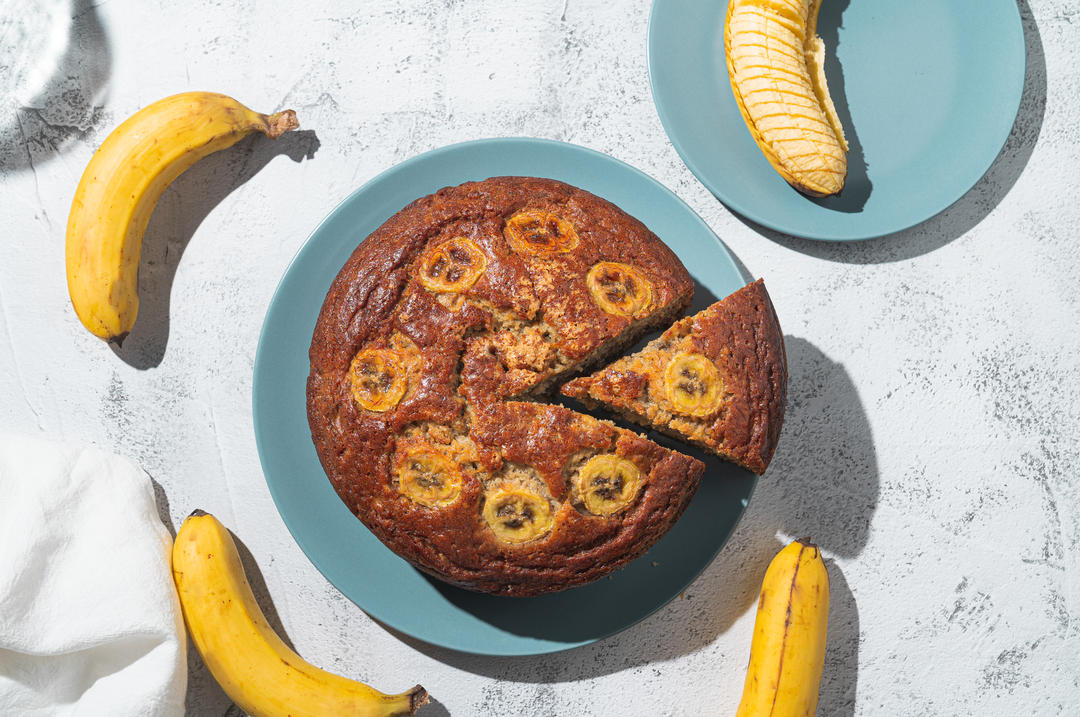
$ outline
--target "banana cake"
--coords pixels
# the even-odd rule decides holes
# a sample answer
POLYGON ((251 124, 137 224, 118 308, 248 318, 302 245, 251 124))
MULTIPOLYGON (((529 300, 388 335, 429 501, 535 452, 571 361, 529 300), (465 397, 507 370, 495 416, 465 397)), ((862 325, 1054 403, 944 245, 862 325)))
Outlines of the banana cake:
POLYGON ((694 315, 677 322, 639 352, 616 361, 591 376, 578 378, 563 385, 560 392, 592 408, 605 407, 636 423, 689 442, 762 475, 774 455, 784 419, 787 394, 787 363, 781 328, 763 280, 759 279, 694 315))
POLYGON ((682 318, 692 298, 693 281, 675 254, 645 225, 606 200, 553 179, 498 177, 440 190, 405 207, 359 244, 332 284, 319 315, 311 344, 307 399, 311 436, 324 469, 343 503, 388 547, 422 571, 464 588, 503 595, 535 596, 594 581, 642 554, 670 529, 695 494, 705 465, 608 422, 542 400, 562 382, 622 352, 642 336, 682 318))

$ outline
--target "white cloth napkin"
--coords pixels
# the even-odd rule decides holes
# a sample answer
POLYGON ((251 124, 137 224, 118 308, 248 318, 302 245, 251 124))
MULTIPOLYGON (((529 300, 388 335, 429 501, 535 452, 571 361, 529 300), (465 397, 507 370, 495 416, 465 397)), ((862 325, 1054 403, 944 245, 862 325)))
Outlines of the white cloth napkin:
POLYGON ((0 433, 0 714, 32 717, 145 716, 183 716, 187 684, 187 638, 171 572, 171 536, 159 518, 149 475, 127 459, 93 448, 0 433))

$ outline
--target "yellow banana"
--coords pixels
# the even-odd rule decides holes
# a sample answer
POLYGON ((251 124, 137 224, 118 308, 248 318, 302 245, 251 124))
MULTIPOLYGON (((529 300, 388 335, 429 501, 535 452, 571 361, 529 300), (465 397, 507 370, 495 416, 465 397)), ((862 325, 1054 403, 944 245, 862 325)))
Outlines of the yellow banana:
POLYGON ((725 34, 725 46, 729 77, 738 107, 754 139, 775 170, 796 189, 811 196, 839 195, 846 179, 848 146, 826 83, 824 72, 824 45, 816 33, 816 22, 821 0, 731 0, 728 6, 725 34))
POLYGON ((213 515, 197 510, 185 520, 174 542, 172 568, 185 620, 193 643, 209 669, 229 697, 251 717, 388 717, 415 713, 417 708, 428 701, 427 692, 419 685, 399 695, 387 695, 366 685, 316 668, 291 650, 269 626, 253 595, 231 534, 213 515))
POLYGON ((750 660, 737 717, 813 717, 817 706, 825 652, 829 606, 829 577, 818 547, 807 540, 795 540, 777 554, 769 566, 763 582, 752 640, 750 660))
POLYGON ((252 111, 228 96, 205 92, 188 92, 156 101, 130 117, 108 136, 90 160, 75 193, 67 225, 66 264, 69 293, 78 318, 90 332, 104 340, 120 344, 134 325, 138 308, 138 273, 143 235, 155 205, 169 184, 199 159, 230 146, 256 130, 274 138, 299 126, 294 111, 286 110, 269 116, 252 111))

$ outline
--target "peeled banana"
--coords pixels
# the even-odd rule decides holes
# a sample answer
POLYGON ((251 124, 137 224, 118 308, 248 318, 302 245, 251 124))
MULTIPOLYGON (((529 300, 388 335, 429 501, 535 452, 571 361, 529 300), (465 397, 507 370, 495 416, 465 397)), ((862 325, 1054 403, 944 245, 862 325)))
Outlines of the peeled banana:
POLYGON ((795 540, 778 553, 769 566, 763 582, 752 640, 750 660, 737 717, 813 717, 816 710, 824 662, 829 606, 829 577, 818 547, 807 540, 795 540))
POLYGON ((68 219, 66 243, 66 264, 69 293, 77 316, 91 334, 120 345, 134 325, 138 309, 138 276, 142 238, 157 201, 170 183, 201 158, 232 145, 253 132, 262 132, 272 139, 300 125, 291 109, 267 116, 253 111, 228 96, 207 92, 186 92, 154 102, 127 119, 106 138, 89 162, 76 191, 68 219))
POLYGON ((808 195, 819 197, 840 194, 846 180, 848 145, 827 86, 824 70, 824 45, 815 32, 821 0, 730 0, 726 19, 725 44, 729 77, 738 107, 754 139, 774 169, 794 188, 808 195))
POLYGON ((229 697, 251 717, 389 717, 414 714, 417 708, 428 701, 427 692, 419 685, 401 694, 387 695, 364 684, 315 668, 290 649, 269 625, 253 596, 231 534, 213 515, 197 510, 184 521, 173 544, 173 573, 189 635, 203 660, 229 697))

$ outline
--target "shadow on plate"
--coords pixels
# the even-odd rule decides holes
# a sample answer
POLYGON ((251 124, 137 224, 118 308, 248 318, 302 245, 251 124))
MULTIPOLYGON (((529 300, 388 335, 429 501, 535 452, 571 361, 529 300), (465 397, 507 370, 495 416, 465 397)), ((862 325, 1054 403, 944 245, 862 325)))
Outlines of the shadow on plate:
MULTIPOLYGON (((157 204, 144 236, 139 274, 139 313, 133 329, 120 347, 110 344, 114 353, 126 363, 138 369, 155 368, 163 359, 169 338, 171 293, 173 281, 183 252, 203 221, 226 197, 255 176, 274 158, 283 155, 298 163, 305 159, 312 159, 320 144, 314 130, 301 130, 285 133, 275 141, 257 133, 246 138, 231 147, 208 156, 187 170, 168 187, 157 204)), ((221 306, 219 315, 211 318, 216 321, 228 316, 231 307, 221 306)))
MULTIPOLYGON (((755 482, 752 501, 727 544, 699 577, 678 597, 638 624, 591 644, 552 654, 521 657, 471 655, 429 645, 390 628, 386 629, 419 651, 446 664, 494 679, 543 684, 589 679, 675 659, 707 648, 755 607, 766 568, 783 544, 777 536, 810 537, 829 555, 832 586, 830 648, 821 700, 827 714, 853 715, 858 649, 859 618, 855 598, 836 562, 857 557, 865 548, 880 494, 880 480, 872 431, 853 382, 843 365, 831 359, 806 340, 789 336, 785 340, 790 373, 789 396, 783 436, 769 470, 755 482)), ((555 594, 547 604, 481 596, 437 586, 447 599, 503 629, 540 637, 573 640, 602 635, 613 622, 605 610, 617 611, 625 592, 619 589, 620 572, 596 585, 600 605, 582 616, 571 604, 575 592, 589 590, 593 585, 555 594)), ((709 528, 714 516, 693 513, 704 504, 701 492, 668 538, 681 528, 692 534, 709 528)), ((748 472, 723 463, 726 473, 708 473, 701 490, 720 490, 724 481, 756 479, 748 472)), ((634 564, 639 570, 651 570, 656 548, 634 564)))
POLYGON ((5 32, 5 39, 25 46, 6 48, 16 60, 16 66, 7 68, 14 86, 7 88, 13 95, 0 101, 9 103, 0 107, 0 171, 22 170, 50 160, 75 141, 93 141, 96 132, 111 125, 113 120, 98 103, 103 96, 111 74, 112 58, 107 36, 96 10, 96 5, 89 0, 75 0, 70 4, 26 3, 9 3, 7 10, 18 17, 0 17, 0 24, 14 29, 13 33, 5 32), (41 72, 48 72, 49 76, 31 98, 18 96, 34 75, 41 72), (47 41, 61 23, 70 22, 64 47, 49 46, 47 41))
POLYGON ((836 49, 840 44, 839 29, 842 25, 842 15, 851 0, 840 0, 826 3, 822 6, 817 23, 817 33, 829 50, 825 55, 825 69, 829 92, 844 131, 845 138, 848 144, 848 171, 843 190, 839 196, 815 198, 805 197, 809 201, 829 210, 844 213, 858 213, 862 211, 872 191, 872 183, 869 178, 863 149, 857 133, 857 128, 852 120, 846 94, 843 70, 836 49))
MULTIPOLYGON (((641 605, 655 605, 655 609, 663 608, 671 596, 672 585, 689 584, 713 556, 716 547, 715 526, 733 524, 742 510, 741 502, 728 498, 725 493, 751 494, 756 478, 751 472, 694 450, 679 446, 680 450, 704 461, 708 467, 701 487, 690 506, 672 530, 643 556, 632 563, 593 583, 551 594, 524 598, 515 598, 478 593, 454 587, 433 578, 427 578, 444 599, 480 620, 510 634, 570 644, 598 640, 620 631, 641 605), (633 601, 626 599, 632 590, 633 601)), ((650 433, 648 438, 675 447, 664 438, 650 433)))
MULTIPOLYGON (((778 244, 807 255, 839 263, 862 264, 882 264, 906 260, 929 253, 946 245, 967 233, 976 226, 1000 204, 1021 176, 1034 150, 1044 122, 1047 94, 1047 73, 1045 53, 1038 28, 1027 0, 1018 0, 1023 28, 1026 54, 1025 81, 1018 114, 1006 143, 985 175, 955 203, 937 215, 912 228, 879 238, 855 242, 832 242, 811 240, 795 237, 766 228, 739 215, 740 220, 755 231, 778 244)), ((820 29, 824 32, 835 31, 836 25, 830 23, 820 29)), ((847 112, 846 103, 838 102, 838 111, 847 112)), ((851 126, 849 116, 844 127, 851 126)))

